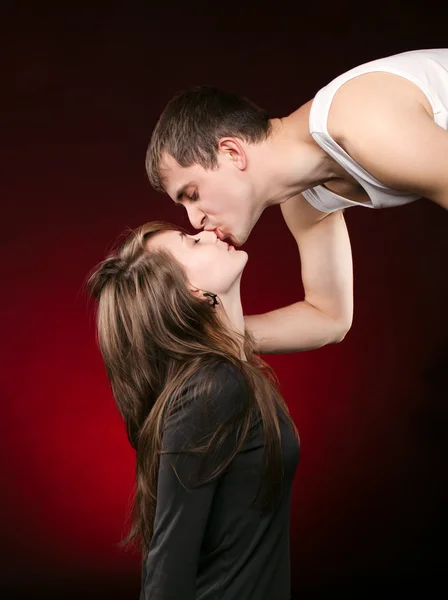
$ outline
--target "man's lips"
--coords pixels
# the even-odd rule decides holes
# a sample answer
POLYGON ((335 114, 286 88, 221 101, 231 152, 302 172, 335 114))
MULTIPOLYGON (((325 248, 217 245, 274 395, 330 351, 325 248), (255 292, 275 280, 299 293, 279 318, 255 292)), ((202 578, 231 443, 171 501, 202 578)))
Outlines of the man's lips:
POLYGON ((226 243, 231 246, 233 245, 233 240, 231 236, 232 235, 228 235, 222 232, 218 229, 215 229, 214 232, 220 240, 225 242, 226 243), (227 242, 224 240, 229 240, 230 244, 227 242))

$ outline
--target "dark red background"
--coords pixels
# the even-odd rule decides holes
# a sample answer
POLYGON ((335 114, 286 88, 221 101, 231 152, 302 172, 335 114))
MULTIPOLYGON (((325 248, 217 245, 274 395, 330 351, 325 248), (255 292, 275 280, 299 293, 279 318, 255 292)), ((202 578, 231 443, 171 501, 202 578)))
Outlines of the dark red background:
MULTIPOLYGON (((113 403, 95 340, 92 314, 82 286, 86 276, 123 228, 158 218, 188 225, 187 216, 149 186, 144 169, 144 155, 151 130, 166 101, 180 88, 207 82, 246 94, 277 117, 289 114, 334 76, 365 61, 404 50, 446 46, 446 24, 429 8, 410 5, 333 6, 243 9, 236 4, 151 8, 66 5, 58 9, 14 2, 2 18, 2 216, 2 359, 0 440, 2 455, 2 580, 5 598, 56 597, 126 599, 139 597, 139 558, 115 547, 123 532, 134 478, 134 456, 113 403)), ((266 357, 279 376, 283 392, 301 433, 302 452, 291 510, 291 548, 293 598, 327 597, 344 592, 363 599, 373 589, 385 597, 401 597, 417 587, 440 592, 446 584, 447 490, 447 292, 446 277, 448 214, 428 201, 378 212, 356 207, 345 212, 353 247, 355 279, 355 320, 343 343, 308 353, 266 357)), ((283 224, 279 206, 265 212, 245 247, 250 257, 241 287, 246 314, 270 310, 302 298, 299 261, 294 241, 283 224)))

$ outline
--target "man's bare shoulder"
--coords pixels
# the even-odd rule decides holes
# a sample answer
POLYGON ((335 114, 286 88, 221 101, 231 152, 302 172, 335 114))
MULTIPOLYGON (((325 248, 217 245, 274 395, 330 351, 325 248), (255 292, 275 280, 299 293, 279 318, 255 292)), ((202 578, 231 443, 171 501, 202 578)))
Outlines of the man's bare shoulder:
POLYGON ((369 73, 357 77, 343 85, 335 95, 330 111, 327 126, 330 135, 356 162, 375 178, 391 188, 423 194, 426 189, 415 187, 412 173, 416 167, 414 159, 425 135, 436 135, 432 109, 426 97, 417 85, 399 76, 388 73, 369 73))
POLYGON ((335 93, 330 109, 327 122, 327 129, 332 138, 338 143, 350 154, 350 148, 357 145, 360 133, 382 126, 383 119, 396 112, 411 114, 415 111, 419 112, 422 108, 433 118, 432 108, 427 98, 423 92, 417 85, 405 78, 391 73, 383 72, 372 72, 363 74, 347 81, 335 93))

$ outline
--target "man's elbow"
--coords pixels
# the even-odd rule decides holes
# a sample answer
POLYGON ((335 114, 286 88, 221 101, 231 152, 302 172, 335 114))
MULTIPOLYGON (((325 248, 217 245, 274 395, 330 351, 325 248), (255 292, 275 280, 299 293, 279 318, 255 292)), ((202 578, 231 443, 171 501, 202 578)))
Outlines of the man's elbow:
POLYGON ((349 331, 351 329, 352 321, 347 322, 340 322, 335 326, 331 343, 335 344, 342 342, 349 331))

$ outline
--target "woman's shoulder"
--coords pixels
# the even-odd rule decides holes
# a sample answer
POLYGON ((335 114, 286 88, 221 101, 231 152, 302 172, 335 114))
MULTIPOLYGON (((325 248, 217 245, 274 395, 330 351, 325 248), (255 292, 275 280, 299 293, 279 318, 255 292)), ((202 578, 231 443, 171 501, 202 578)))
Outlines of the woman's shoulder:
POLYGON ((198 368, 190 379, 188 387, 190 390, 190 399, 201 406, 207 406, 212 408, 213 412, 217 412, 220 418, 228 417, 236 411, 244 409, 247 405, 249 394, 249 388, 243 370, 228 359, 219 357, 205 363, 198 368))
POLYGON ((209 382, 214 392, 220 392, 226 390, 230 391, 243 390, 247 390, 247 382, 244 373, 243 367, 238 366, 229 359, 218 357, 201 365, 195 374, 195 380, 202 382, 209 382))
POLYGON ((203 367, 205 370, 209 369, 216 377, 222 380, 226 380, 227 379, 231 380, 244 381, 245 379, 242 366, 238 366, 233 362, 229 359, 219 357, 203 367))
POLYGON ((250 397, 249 389, 242 371, 235 365, 231 361, 219 358, 204 362, 201 366, 195 369, 182 388, 165 424, 166 436, 165 443, 172 438, 177 442, 181 440, 195 440, 197 436, 205 438, 213 434, 218 426, 226 422, 231 423, 237 422, 247 412, 250 397))

